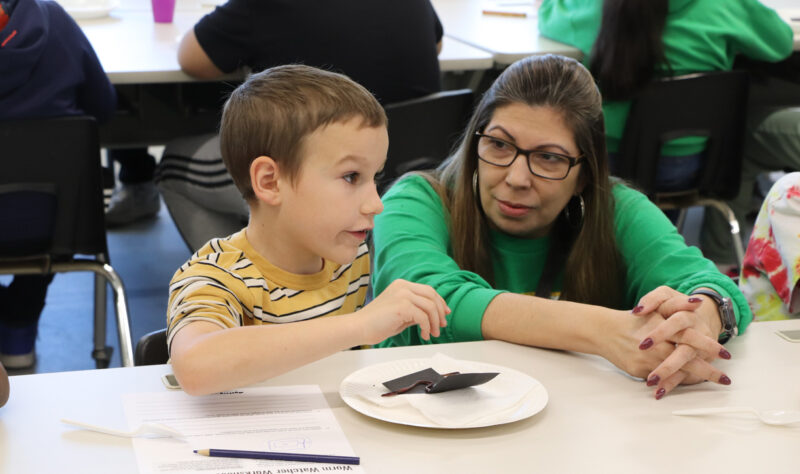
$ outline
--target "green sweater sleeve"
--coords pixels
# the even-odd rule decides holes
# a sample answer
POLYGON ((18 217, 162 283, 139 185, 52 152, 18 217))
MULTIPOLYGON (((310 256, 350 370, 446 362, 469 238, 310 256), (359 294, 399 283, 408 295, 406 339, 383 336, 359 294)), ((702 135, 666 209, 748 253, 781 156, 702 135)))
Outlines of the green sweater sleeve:
POLYGON ((740 332, 743 332, 752 319, 752 314, 746 300, 733 281, 720 273, 712 262, 704 258, 698 248, 688 246, 672 224, 660 210, 641 193, 622 185, 616 185, 613 190, 615 201, 615 224, 617 245, 627 269, 626 286, 626 301, 632 308, 640 298, 658 286, 665 285, 683 293, 689 293, 695 289, 705 287, 713 289, 732 300, 740 332))
POLYGON ((588 66, 589 56, 599 30, 602 11, 602 0, 544 0, 539 9, 537 16, 539 33, 543 36, 571 45, 581 50, 584 56, 584 64, 588 66))
POLYGON ((751 58, 766 61, 775 62, 786 58, 792 53, 793 45, 793 32, 791 27, 779 17, 776 11, 764 5, 757 0, 741 0, 743 11, 741 15, 732 16, 730 20, 733 27, 732 32, 734 47, 734 53, 740 53, 751 58))
POLYGON ((376 217, 373 234, 375 258, 375 269, 373 282, 374 294, 378 294, 397 278, 430 285, 444 298, 451 310, 448 320, 448 326, 442 330, 440 337, 424 341, 419 335, 419 328, 415 325, 378 345, 383 347, 431 343, 441 343, 478 340, 482 339, 481 325, 483 314, 490 301, 502 291, 493 289, 484 279, 474 273, 460 269, 450 255, 450 236, 447 223, 449 219, 439 197, 425 179, 419 176, 410 176, 396 183, 383 197, 384 211, 376 217))

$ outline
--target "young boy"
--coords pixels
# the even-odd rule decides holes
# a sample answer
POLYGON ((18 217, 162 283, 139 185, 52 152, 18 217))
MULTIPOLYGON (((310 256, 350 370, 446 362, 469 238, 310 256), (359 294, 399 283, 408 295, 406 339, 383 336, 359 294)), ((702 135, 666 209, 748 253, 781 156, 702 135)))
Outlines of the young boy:
POLYGON ((367 90, 345 76, 305 66, 291 65, 272 68, 254 75, 234 91, 224 107, 220 133, 222 156, 235 183, 250 207, 250 219, 246 228, 230 237, 211 240, 177 271, 171 282, 168 312, 168 341, 173 369, 184 391, 195 396, 253 384, 353 346, 377 343, 414 324, 419 324, 423 339, 438 335, 449 311, 443 299, 429 286, 399 280, 363 309, 369 280, 369 255, 365 240, 375 217, 383 209, 374 180, 386 160, 388 140, 384 110, 367 90))

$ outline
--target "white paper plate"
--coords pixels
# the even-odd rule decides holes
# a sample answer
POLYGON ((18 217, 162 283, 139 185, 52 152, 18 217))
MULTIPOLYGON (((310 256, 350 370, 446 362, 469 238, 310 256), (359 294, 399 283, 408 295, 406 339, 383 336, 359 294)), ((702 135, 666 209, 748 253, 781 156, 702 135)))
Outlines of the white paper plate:
MULTIPOLYGON (((345 378, 340 385, 339 393, 345 403, 353 409, 367 416, 384 421, 412 426, 449 429, 485 427, 513 422, 530 417, 542 410, 548 402, 548 393, 540 382, 524 373, 508 368, 487 363, 468 361, 470 370, 485 372, 498 372, 503 376, 520 382, 532 384, 533 388, 526 393, 521 400, 510 409, 491 417, 484 417, 474 422, 456 426, 435 423, 418 411, 405 404, 402 408, 380 406, 370 402, 358 395, 354 395, 355 387, 364 385, 365 383, 379 385, 388 380, 431 367, 431 359, 404 359, 370 366, 357 370, 345 378)), ((470 410, 465 405, 464 410, 470 410)))
POLYGON ((119 0, 58 0, 58 2, 67 12, 73 19, 78 20, 100 18, 108 16, 111 11, 119 6, 119 0))

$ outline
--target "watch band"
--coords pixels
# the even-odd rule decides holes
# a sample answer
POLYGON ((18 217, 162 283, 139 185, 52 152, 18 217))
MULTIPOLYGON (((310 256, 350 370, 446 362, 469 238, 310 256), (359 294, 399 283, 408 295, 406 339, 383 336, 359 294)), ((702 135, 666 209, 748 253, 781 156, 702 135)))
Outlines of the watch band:
POLYGON ((738 327, 733 309, 731 300, 727 297, 723 297, 717 292, 710 289, 702 288, 691 291, 690 295, 704 295, 710 297, 717 304, 722 327, 722 331, 718 337, 718 342, 723 344, 738 334, 738 327))

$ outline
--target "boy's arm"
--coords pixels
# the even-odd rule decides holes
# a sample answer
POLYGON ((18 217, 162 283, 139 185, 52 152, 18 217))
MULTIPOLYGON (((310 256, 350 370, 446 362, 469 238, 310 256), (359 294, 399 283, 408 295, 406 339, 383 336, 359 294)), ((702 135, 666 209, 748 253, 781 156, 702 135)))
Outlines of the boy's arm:
POLYGON ((438 336, 439 328, 446 324, 445 316, 449 312, 442 298, 429 286, 398 280, 366 307, 353 313, 284 324, 274 324, 223 329, 217 324, 200 320, 187 324, 176 333, 171 342, 171 362, 176 376, 185 392, 194 395, 213 393, 249 385, 268 379, 350 347, 379 342, 414 324, 419 324, 425 339, 431 334, 438 336))

